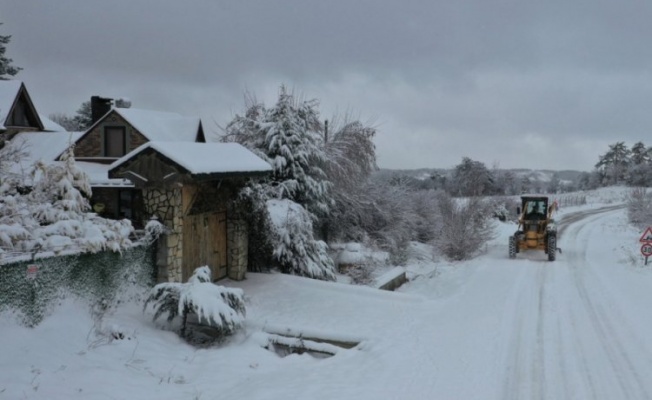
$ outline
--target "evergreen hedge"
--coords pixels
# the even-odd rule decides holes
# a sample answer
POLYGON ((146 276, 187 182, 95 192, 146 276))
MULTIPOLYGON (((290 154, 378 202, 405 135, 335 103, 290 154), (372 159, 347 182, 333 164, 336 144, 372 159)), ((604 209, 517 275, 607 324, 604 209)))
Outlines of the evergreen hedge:
POLYGON ((156 271, 153 246, 136 246, 119 253, 111 252, 89 253, 41 258, 31 261, 24 261, 0 265, 0 312, 11 311, 16 312, 23 323, 28 326, 36 326, 65 298, 71 295, 87 300, 91 304, 111 305, 131 289, 137 287, 152 287, 156 281, 156 271), (38 271, 34 274, 28 274, 29 265, 37 265, 38 271))

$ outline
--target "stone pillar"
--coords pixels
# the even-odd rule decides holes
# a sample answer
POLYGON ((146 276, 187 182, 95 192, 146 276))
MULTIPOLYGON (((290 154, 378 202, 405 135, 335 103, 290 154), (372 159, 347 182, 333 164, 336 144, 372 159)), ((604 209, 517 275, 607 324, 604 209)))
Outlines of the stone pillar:
POLYGON ((159 242, 161 247, 157 255, 157 263, 159 266, 159 279, 171 282, 182 282, 183 236, 182 199, 180 186, 172 188, 147 188, 143 190, 143 196, 145 208, 148 214, 157 216, 161 222, 167 227, 169 231, 165 238, 159 242))
POLYGON ((246 223, 242 220, 236 219, 229 219, 227 222, 227 261, 228 269, 227 274, 230 279, 235 280, 241 280, 245 279, 248 262, 248 231, 246 223))

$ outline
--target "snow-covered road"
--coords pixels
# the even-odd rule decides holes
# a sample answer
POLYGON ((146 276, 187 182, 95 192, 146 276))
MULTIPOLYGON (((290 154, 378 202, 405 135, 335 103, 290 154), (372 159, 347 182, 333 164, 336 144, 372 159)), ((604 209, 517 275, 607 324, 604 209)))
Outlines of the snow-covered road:
POLYGON ((276 274, 250 274, 246 281, 230 283, 246 290, 249 327, 247 333, 221 348, 198 350, 183 343, 173 333, 161 331, 142 315, 140 306, 126 307, 106 319, 104 326, 119 325, 129 339, 103 343, 89 334, 93 323, 82 306, 68 304, 33 330, 2 320, 0 336, 0 399, 295 399, 510 399, 652 399, 652 269, 643 267, 638 251, 638 233, 627 224, 624 209, 594 209, 564 216, 559 245, 565 251, 550 263, 543 252, 521 253, 513 261, 507 257, 507 237, 514 227, 504 226, 499 237, 490 244, 483 255, 471 261, 459 263, 415 261, 408 268, 413 279, 396 293, 276 274), (332 358, 318 359, 306 354, 281 357, 261 347, 264 337, 260 329, 279 331, 288 328, 312 336, 319 335, 342 340, 361 340, 359 347, 340 351, 332 358))
MULTIPOLYGON (((339 382, 336 391, 325 391, 319 398, 466 399, 652 399, 652 340, 652 326, 646 312, 652 304, 652 291, 645 291, 645 283, 651 283, 649 274, 632 268, 632 251, 622 249, 622 235, 628 232, 624 208, 616 206, 567 214, 561 223, 560 245, 565 251, 555 262, 548 262, 543 252, 521 253, 516 260, 507 259, 506 238, 496 240, 480 258, 452 266, 433 279, 419 278, 402 288, 400 293, 423 297, 423 301, 408 301, 399 294, 367 298, 362 291, 333 293, 333 297, 319 297, 318 304, 304 301, 297 311, 321 309, 307 325, 353 332, 369 339, 361 354, 350 356, 345 365, 333 359, 331 365, 317 365, 325 380, 339 382), (327 314, 328 309, 335 321, 346 314, 348 322, 321 325, 319 317, 327 314)), ((298 323, 297 314, 289 317, 269 311, 268 317, 293 325, 298 323)), ((305 395, 305 386, 296 384, 295 389, 283 388, 282 394, 292 396, 305 395)), ((254 388, 246 393, 254 398, 259 391, 254 388)), ((313 388, 323 386, 321 379, 315 379, 313 388)), ((307 292, 292 301, 310 297, 307 292)))
MULTIPOLYGON (((639 278, 649 283, 649 276, 640 276, 614 262, 614 233, 624 216, 624 210, 612 209, 582 212, 567 216, 563 223, 560 245, 565 251, 554 264, 546 261, 542 252, 520 254, 516 260, 506 260, 503 248, 492 248, 482 259, 471 262, 475 271, 459 293, 450 299, 446 308, 435 313, 424 325, 431 327, 431 343, 423 353, 438 354, 441 361, 437 388, 446 394, 440 398, 515 399, 652 399, 652 362, 649 309, 652 294, 630 288, 639 278)), ((432 388, 425 384, 422 393, 415 393, 414 399, 427 395, 432 388)))
MULTIPOLYGON (((609 234, 602 225, 609 217, 622 212, 589 215, 568 225, 561 239, 561 246, 568 251, 554 265, 543 262, 536 265, 527 261, 518 262, 516 268, 522 267, 526 271, 514 294, 511 311, 513 323, 505 324, 503 335, 506 340, 506 372, 500 399, 560 399, 567 398, 590 399, 650 399, 652 394, 652 382, 649 378, 652 371, 652 356, 642 341, 649 332, 635 330, 623 310, 636 300, 615 293, 612 289, 611 274, 620 273, 616 268, 609 268, 594 250, 609 241, 600 237, 609 234)), ((641 314, 636 318, 646 318, 641 314)))

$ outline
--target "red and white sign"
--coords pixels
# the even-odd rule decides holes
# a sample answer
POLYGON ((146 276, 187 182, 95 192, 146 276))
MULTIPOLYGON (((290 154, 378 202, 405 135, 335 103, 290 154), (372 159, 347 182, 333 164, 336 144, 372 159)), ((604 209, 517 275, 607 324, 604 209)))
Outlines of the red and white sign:
POLYGON ((652 256, 652 243, 646 243, 641 246, 641 252, 643 256, 647 257, 652 256))
POLYGON ((38 265, 34 264, 29 264, 27 267, 26 276, 28 280, 35 280, 38 274, 39 269, 38 265))
POLYGON ((643 234, 639 240, 640 242, 645 243, 652 243, 652 227, 648 227, 643 234))

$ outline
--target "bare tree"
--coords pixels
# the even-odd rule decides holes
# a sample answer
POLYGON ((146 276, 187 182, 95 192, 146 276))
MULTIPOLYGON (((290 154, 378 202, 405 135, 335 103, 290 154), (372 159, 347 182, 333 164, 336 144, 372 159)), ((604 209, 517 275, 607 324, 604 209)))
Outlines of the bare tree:
POLYGON ((473 197, 466 201, 459 201, 447 195, 440 195, 439 200, 439 212, 441 220, 440 235, 433 241, 437 249, 448 258, 452 260, 464 260, 473 257, 484 245, 487 241, 493 238, 494 234, 493 224, 490 217, 491 213, 487 204, 481 198, 473 197))

